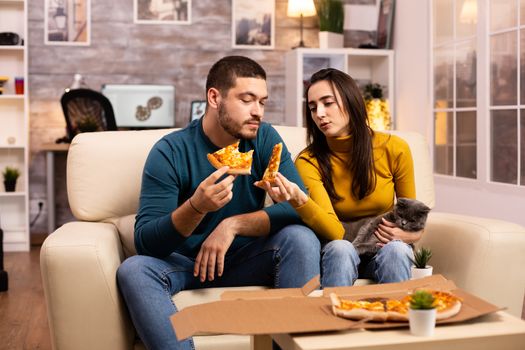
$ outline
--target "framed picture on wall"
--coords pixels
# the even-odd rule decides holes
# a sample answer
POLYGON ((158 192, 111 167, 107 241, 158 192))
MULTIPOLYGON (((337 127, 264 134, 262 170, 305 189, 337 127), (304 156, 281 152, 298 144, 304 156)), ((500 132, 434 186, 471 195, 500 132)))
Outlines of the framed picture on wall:
POLYGON ((393 28, 394 20, 395 4, 395 0, 381 0, 380 5, 378 21, 377 35, 376 44, 378 48, 383 49, 392 49, 393 28))
POLYGON ((191 0, 134 0, 134 23, 145 24, 191 24, 191 0))
POLYGON ((191 102, 191 107, 190 122, 197 119, 201 118, 204 114, 206 107, 206 101, 204 100, 196 100, 191 102))
POLYGON ((275 37, 274 33, 275 23, 275 0, 260 0, 256 1, 250 0, 232 0, 232 48, 262 49, 273 49, 275 44, 275 37))
POLYGON ((76 0, 72 1, 62 0, 45 0, 45 11, 44 24, 45 32, 44 36, 46 45, 90 45, 90 30, 91 26, 90 19, 90 0, 76 0))

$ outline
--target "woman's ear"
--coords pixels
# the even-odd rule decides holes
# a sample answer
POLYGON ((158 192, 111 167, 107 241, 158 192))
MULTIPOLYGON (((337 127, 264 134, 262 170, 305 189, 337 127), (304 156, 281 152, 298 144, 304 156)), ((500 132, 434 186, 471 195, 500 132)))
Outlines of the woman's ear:
POLYGON ((215 88, 210 88, 207 92, 207 101, 208 105, 212 108, 217 109, 220 104, 221 100, 221 95, 219 90, 215 88))

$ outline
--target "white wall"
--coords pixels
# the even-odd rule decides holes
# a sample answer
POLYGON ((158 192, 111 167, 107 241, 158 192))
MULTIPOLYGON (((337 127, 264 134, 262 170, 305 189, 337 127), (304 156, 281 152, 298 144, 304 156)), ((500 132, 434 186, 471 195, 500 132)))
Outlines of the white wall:
POLYGON ((525 197, 522 191, 517 191, 515 186, 478 183, 467 183, 471 181, 454 181, 450 179, 435 177, 436 183, 436 211, 451 212, 497 219, 511 221, 525 226, 525 214, 524 216, 525 197))
MULTIPOLYGON (((416 131, 425 135, 431 145, 433 138, 432 129, 431 87, 429 83, 431 76, 430 35, 430 0, 397 0, 396 5, 394 43, 395 54, 396 104, 396 128, 400 130, 416 131)), ((490 184, 483 180, 472 181, 435 176, 436 200, 436 205, 434 210, 506 220, 518 223, 525 226, 525 217, 523 208, 525 207, 525 188, 517 188, 513 186, 490 184)), ((480 142, 479 147, 485 148, 484 143, 480 142)), ((481 177, 487 171, 480 171, 481 177)))
POLYGON ((395 82, 396 114, 397 118, 395 122, 396 129, 407 131, 416 131, 421 133, 431 140, 430 97, 429 88, 430 57, 429 28, 429 6, 430 0, 397 0, 395 11, 394 46, 395 52, 395 82))

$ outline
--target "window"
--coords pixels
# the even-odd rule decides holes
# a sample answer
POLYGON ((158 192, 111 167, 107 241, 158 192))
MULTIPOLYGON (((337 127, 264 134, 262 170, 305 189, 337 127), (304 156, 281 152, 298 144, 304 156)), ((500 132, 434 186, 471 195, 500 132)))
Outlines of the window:
POLYGON ((434 168, 436 173, 441 174, 475 179, 477 175, 477 127, 477 38, 476 34, 477 14, 477 0, 433 0, 433 27, 434 99, 434 168))
POLYGON ((478 166, 488 169, 485 180, 489 182, 525 186, 525 0, 433 0, 432 10, 433 16, 433 65, 434 159, 435 173, 453 177, 478 179, 478 166), (480 126, 487 133, 476 134, 480 126), (477 140, 477 135, 483 135, 481 140, 477 140), (479 146, 483 152, 476 152, 479 146), (484 159, 476 158, 482 155, 484 159))
POLYGON ((522 108, 525 104, 524 68, 525 60, 525 0, 489 0, 489 27, 488 38, 489 42, 490 94, 489 114, 490 118, 490 181, 525 186, 524 139, 525 112, 522 108))

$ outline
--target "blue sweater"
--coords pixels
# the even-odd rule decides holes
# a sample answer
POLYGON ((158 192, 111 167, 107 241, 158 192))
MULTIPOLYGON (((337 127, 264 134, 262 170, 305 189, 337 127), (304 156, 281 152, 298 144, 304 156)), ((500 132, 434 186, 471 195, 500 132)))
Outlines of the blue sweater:
MULTIPOLYGON (((164 257, 174 252, 193 258, 198 254, 201 245, 206 238, 223 219, 240 214, 248 213, 263 209, 265 191, 254 186, 254 182, 261 179, 271 156, 273 146, 283 140, 272 126, 261 122, 256 139, 250 140, 241 140, 239 148, 242 153, 254 149, 251 175, 238 176, 234 181, 233 192, 233 199, 221 209, 206 214, 203 219, 190 236, 186 238, 181 235, 171 221, 171 213, 191 196, 202 181, 216 170, 207 160, 207 154, 217 151, 219 147, 215 146, 204 133, 201 119, 194 121, 182 130, 168 134, 156 143, 150 152, 143 171, 139 210, 135 221, 135 246, 139 254, 160 257, 164 257)), ((264 208, 270 219, 270 234, 277 232, 286 225, 303 223, 295 211, 287 202, 283 202, 264 208)), ((290 180, 298 184, 302 190, 306 190, 284 143, 282 157, 279 171, 290 180)), ((229 250, 229 254, 255 237, 236 236, 229 250)))

